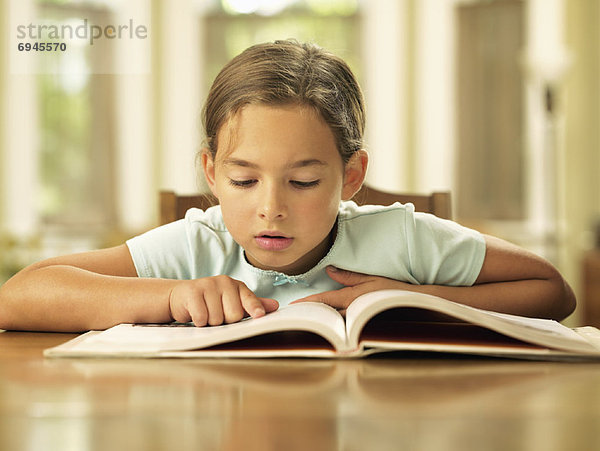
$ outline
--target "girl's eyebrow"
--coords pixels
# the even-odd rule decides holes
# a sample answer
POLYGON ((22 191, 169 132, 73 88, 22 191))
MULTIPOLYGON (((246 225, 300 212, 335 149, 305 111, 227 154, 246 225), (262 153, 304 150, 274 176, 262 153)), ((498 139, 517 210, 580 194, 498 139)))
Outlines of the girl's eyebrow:
POLYGON ((299 168, 313 166, 324 166, 328 165, 324 162, 320 160, 316 159, 305 159, 307 160, 302 160, 292 163, 288 165, 290 168, 299 168))
MULTIPOLYGON (((286 167, 291 169, 307 167, 312 166, 326 166, 326 163, 318 159, 308 159, 304 160, 301 160, 287 164, 286 167)), ((228 158, 223 161, 224 166, 237 166, 258 169, 259 165, 246 160, 234 158, 228 158)))
POLYGON ((245 160, 234 158, 230 158, 223 160, 223 165, 226 166, 237 166, 253 168, 258 168, 258 165, 245 160))

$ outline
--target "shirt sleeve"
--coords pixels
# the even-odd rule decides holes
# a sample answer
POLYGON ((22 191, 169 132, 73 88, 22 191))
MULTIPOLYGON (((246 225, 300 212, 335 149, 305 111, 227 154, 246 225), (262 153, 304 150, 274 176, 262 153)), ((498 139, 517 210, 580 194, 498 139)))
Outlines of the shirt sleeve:
POLYGON ((153 229, 126 242, 133 260, 138 276, 143 277, 177 279, 191 279, 190 262, 191 258, 186 237, 185 219, 184 219, 153 229))
POLYGON ((184 219, 158 227, 126 241, 139 277, 146 277, 176 279, 193 279, 228 273, 227 256, 235 253, 235 243, 230 237, 221 221, 220 210, 208 210, 204 212, 198 209, 189 209, 184 219))
POLYGON ((485 257, 486 247, 484 239, 480 233, 449 220, 441 219, 429 214, 414 212, 405 215, 405 225, 406 241, 410 270, 417 281, 422 284, 430 284, 460 286, 469 286, 473 284, 479 275, 485 257))
POLYGON ((473 284, 478 276, 485 257, 485 241, 480 233, 451 221, 438 218, 430 214, 415 212, 412 204, 395 204, 387 207, 377 206, 357 206, 351 202, 342 205, 338 230, 338 236, 331 257, 327 263, 347 270, 386 277, 414 284, 429 284, 459 286, 468 286, 473 284))

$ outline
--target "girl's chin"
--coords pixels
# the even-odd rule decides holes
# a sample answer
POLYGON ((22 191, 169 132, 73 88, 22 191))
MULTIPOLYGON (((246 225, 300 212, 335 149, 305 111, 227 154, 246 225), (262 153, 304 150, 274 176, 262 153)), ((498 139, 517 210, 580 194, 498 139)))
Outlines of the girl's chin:
POLYGON ((306 272, 315 265, 310 262, 303 262, 302 258, 298 260, 292 260, 281 258, 266 258, 258 259, 246 256, 249 263, 258 268, 267 271, 275 271, 291 275, 298 275, 306 272))
POLYGON ((254 266, 260 269, 275 271, 291 275, 299 275, 308 271, 318 264, 327 253, 330 247, 328 239, 325 239, 315 247, 299 256, 298 255, 298 242, 293 242, 294 245, 281 250, 266 250, 255 244, 250 248, 254 251, 250 254, 246 251, 246 259, 254 266))

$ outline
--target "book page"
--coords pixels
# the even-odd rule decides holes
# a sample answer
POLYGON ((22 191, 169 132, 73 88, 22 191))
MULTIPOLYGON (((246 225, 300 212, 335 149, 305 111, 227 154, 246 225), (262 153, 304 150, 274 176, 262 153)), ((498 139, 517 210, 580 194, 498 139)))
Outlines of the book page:
MULTIPOLYGON (((334 309, 322 303, 302 303, 284 307, 263 317, 254 319, 249 318, 236 323, 218 326, 196 327, 189 325, 174 324, 142 325, 122 324, 98 333, 91 334, 69 346, 69 352, 78 353, 116 354, 120 353, 149 354, 167 351, 183 351, 196 350, 270 333, 282 331, 307 331, 323 337, 336 349, 345 349, 345 327, 343 317, 334 309)), ((243 347, 237 346, 236 350, 242 352, 243 347)))
POLYGON ((532 329, 536 331, 536 333, 542 333, 554 336, 577 340, 578 338, 577 333, 570 329, 562 325, 557 321, 539 318, 524 317, 513 315, 490 311, 486 311, 486 313, 508 323, 521 327, 532 329))
POLYGON ((598 353, 600 350, 574 331, 555 321, 535 318, 530 318, 488 311, 468 306, 437 297, 421 293, 399 290, 383 290, 361 296, 352 303, 347 310, 346 316, 348 335, 348 341, 358 346, 360 334, 367 321, 379 313, 393 308, 406 307, 441 313, 466 322, 474 324, 522 341, 536 345, 574 352, 598 353))

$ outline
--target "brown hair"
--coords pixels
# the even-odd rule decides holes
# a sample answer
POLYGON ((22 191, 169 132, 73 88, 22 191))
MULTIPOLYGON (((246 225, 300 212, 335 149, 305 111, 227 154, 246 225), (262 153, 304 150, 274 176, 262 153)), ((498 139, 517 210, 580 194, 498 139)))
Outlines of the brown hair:
POLYGON ((346 163, 355 152, 363 147, 363 137, 365 125, 365 108, 361 90, 351 70, 342 59, 313 44, 305 44, 292 40, 254 45, 231 60, 216 77, 210 90, 203 110, 202 117, 209 152, 214 159, 218 148, 217 135, 221 126, 247 104, 268 104, 273 105, 296 104, 309 106, 319 113, 332 130, 342 159, 346 163))

